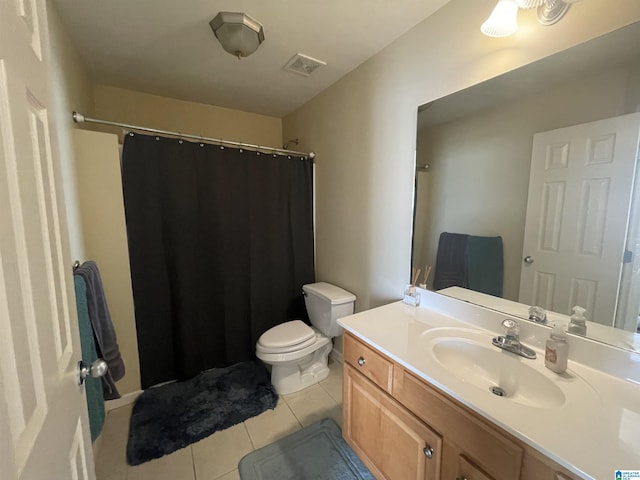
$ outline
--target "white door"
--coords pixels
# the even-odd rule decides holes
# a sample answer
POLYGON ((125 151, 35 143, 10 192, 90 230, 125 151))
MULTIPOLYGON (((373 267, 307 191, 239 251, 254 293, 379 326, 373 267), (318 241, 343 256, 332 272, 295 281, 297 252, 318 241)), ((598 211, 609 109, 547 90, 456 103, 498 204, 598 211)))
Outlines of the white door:
POLYGON ((0 0, 0 475, 1 479, 40 480, 95 479, 84 394, 76 379, 77 361, 81 358, 65 222, 59 169, 51 144, 51 135, 48 62, 48 35, 44 0, 0 0))
POLYGON ((618 288, 620 280, 637 155, 640 126, 640 114, 632 114, 536 134, 534 138, 526 219, 519 301, 529 305, 538 305, 553 311, 569 314, 575 304, 587 309, 587 319, 611 325, 615 314, 618 288))

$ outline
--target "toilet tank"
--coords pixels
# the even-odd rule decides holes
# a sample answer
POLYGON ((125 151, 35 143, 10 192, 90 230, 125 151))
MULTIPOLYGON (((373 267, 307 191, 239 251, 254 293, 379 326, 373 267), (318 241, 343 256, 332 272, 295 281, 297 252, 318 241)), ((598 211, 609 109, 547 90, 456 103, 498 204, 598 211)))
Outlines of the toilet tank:
POLYGON ((342 328, 337 324, 337 319, 352 314, 354 311, 355 295, 337 286, 324 282, 303 285, 303 289, 306 308, 312 325, 325 335, 331 338, 342 334, 342 328))

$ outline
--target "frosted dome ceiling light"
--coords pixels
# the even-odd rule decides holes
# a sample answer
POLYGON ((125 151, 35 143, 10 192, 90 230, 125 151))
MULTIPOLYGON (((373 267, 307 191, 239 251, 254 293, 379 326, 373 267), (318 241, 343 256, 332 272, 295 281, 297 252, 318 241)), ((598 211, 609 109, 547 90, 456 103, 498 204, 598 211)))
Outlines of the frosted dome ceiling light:
POLYGON ((516 32, 518 28, 517 21, 518 6, 514 0, 499 0, 490 16, 481 26, 481 30, 485 35, 493 37, 503 37, 511 35, 516 32))
POLYGON ((260 45, 265 39, 263 27, 259 22, 243 13, 237 12, 219 12, 210 22, 210 26, 225 51, 239 58, 246 57, 255 52, 260 45))

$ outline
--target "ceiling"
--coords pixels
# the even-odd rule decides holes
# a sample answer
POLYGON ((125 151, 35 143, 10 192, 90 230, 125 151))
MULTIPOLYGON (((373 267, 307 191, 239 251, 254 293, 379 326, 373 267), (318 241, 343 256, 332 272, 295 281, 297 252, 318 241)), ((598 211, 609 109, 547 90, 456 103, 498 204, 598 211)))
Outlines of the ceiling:
POLYGON ((54 0, 64 24, 96 83, 169 97, 280 117, 292 112, 436 11, 449 0, 138 0, 137 0, 54 0), (209 21, 220 11, 244 12, 263 24, 266 40, 253 55, 239 60, 223 50, 209 27, 209 21), (309 77, 283 72, 282 68, 295 53, 301 53, 328 63, 309 77))

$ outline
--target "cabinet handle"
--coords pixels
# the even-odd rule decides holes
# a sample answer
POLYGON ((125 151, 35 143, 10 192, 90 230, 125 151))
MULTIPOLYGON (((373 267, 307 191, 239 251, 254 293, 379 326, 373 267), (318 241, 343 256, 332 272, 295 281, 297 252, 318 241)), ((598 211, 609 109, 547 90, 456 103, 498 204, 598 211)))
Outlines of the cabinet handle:
POLYGON ((456 477, 456 480, 467 480, 467 478, 463 476, 460 476, 456 477))
POLYGON ((364 366, 366 362, 364 358, 362 356, 358 358, 357 362, 359 366, 364 366))
POLYGON ((423 448, 423 452, 427 459, 432 459, 434 451, 428 444, 427 446, 423 448))

